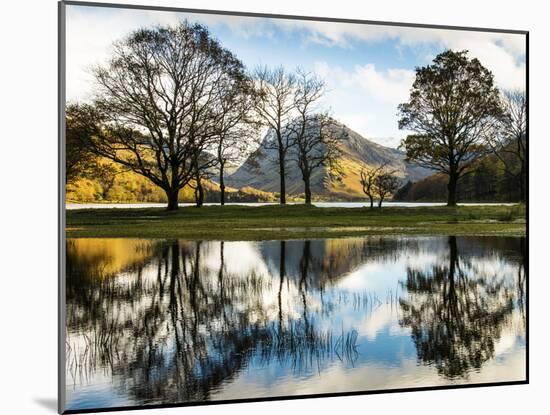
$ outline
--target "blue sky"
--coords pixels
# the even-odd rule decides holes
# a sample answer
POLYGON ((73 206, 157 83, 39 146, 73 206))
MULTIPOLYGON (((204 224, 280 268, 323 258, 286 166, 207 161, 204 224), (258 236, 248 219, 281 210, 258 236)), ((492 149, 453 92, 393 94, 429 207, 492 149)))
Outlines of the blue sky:
POLYGON ((174 24, 183 19, 200 22, 207 25, 212 33, 226 47, 231 50, 251 69, 258 65, 284 66, 291 71, 298 66, 322 76, 326 81, 328 89, 323 105, 331 110, 333 116, 366 137, 384 145, 395 146, 408 133, 397 128, 397 105, 406 100, 413 81, 415 67, 426 65, 440 52, 448 48, 467 50, 493 72, 498 86, 502 88, 525 88, 525 39, 523 35, 502 34, 372 25, 226 16, 80 6, 67 6, 67 99, 73 101, 84 101, 90 98, 94 82, 89 70, 90 66, 103 62, 108 58, 111 44, 131 31, 143 26, 174 24))

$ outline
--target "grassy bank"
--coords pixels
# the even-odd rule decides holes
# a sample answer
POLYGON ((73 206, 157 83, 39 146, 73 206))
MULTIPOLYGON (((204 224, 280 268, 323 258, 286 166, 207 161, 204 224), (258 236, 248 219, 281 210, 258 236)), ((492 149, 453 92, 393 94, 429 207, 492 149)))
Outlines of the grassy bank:
POLYGON ((67 237, 128 237, 241 240, 293 239, 370 235, 370 234, 479 235, 526 235, 525 208, 521 206, 472 206, 452 208, 443 207, 391 208, 378 209, 358 208, 320 208, 296 205, 292 206, 268 206, 258 207, 232 206, 184 207, 173 213, 158 208, 136 209, 92 209, 67 211, 67 237))

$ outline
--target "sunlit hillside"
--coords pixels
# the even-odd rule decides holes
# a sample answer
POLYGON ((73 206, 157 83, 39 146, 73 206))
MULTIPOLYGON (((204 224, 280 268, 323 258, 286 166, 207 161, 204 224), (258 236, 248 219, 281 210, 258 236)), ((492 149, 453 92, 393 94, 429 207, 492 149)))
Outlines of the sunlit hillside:
MULTIPOLYGON (((323 200, 345 200, 365 198, 360 182, 360 173, 362 169, 376 167, 386 162, 389 170, 393 171, 404 183, 408 180, 417 181, 429 175, 430 171, 410 164, 404 161, 405 155, 402 151, 380 145, 363 137, 344 125, 337 123, 335 129, 343 131, 340 145, 340 154, 338 158, 339 172, 324 166, 314 170, 311 179, 311 185, 314 199, 323 200)), ((227 178, 227 183, 235 187, 239 187, 247 184, 255 188, 270 192, 276 192, 279 188, 279 176, 276 164, 277 156, 275 150, 266 150, 266 142, 273 139, 268 132, 258 151, 246 160, 240 168, 227 178)), ((290 195, 302 195, 304 191, 304 184, 302 180, 300 171, 293 159, 291 148, 288 155, 286 189, 290 195)))
MULTIPOLYGON (((136 173, 129 171, 124 171, 113 162, 106 160, 100 160, 106 174, 98 174, 97 169, 92 173, 66 184, 66 201, 70 203, 91 203, 95 202, 126 203, 165 203, 167 200, 165 192, 146 178, 136 173)), ((270 202, 276 200, 276 194, 259 190, 249 186, 244 186, 239 189, 226 186, 226 202, 270 202)), ((220 186, 212 180, 206 179, 203 183, 207 202, 219 202, 220 186)), ((180 190, 179 198, 180 202, 195 202, 193 183, 180 190)))

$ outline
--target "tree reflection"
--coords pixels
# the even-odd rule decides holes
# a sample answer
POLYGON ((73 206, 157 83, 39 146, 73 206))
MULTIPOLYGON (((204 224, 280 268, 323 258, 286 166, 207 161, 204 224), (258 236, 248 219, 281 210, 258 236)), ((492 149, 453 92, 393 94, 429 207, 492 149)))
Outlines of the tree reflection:
MULTIPOLYGON (((348 313, 354 313, 358 322, 376 305, 377 293, 339 289, 338 284, 360 266, 369 262, 391 263, 436 248, 440 251, 441 239, 430 239, 421 247, 417 239, 352 238, 344 240, 271 241, 243 247, 252 250, 247 254, 241 253, 241 246, 223 242, 139 241, 113 242, 117 253, 108 249, 111 241, 71 241, 67 251, 67 371, 75 384, 85 384, 99 373, 110 378, 112 387, 138 404, 199 401, 210 399, 247 368, 272 366, 303 378, 323 370, 338 360, 346 367, 355 366, 359 358, 358 337, 348 313)), ((449 237, 446 261, 428 269, 408 267, 405 287, 409 295, 401 299, 402 325, 411 328, 419 359, 437 368, 447 378, 459 377, 479 367, 493 355, 495 345, 514 305, 521 304, 526 273, 519 273, 517 278, 502 278, 475 268, 475 254, 459 255, 460 241, 449 237)), ((518 246, 506 243, 496 251, 511 256, 506 261, 517 261, 518 246)), ((478 246, 490 242, 472 239, 467 244, 478 246)), ((363 350, 370 346, 366 341, 361 341, 363 350)))
POLYGON ((518 307, 520 311, 522 319, 523 328, 526 329, 526 306, 525 302, 526 296, 526 286, 527 268, 528 264, 527 259, 527 243, 526 238, 520 238, 520 251, 521 255, 520 266, 518 266, 517 275, 517 283, 518 303, 518 307))
POLYGON ((516 292, 505 279, 493 274, 484 274, 471 272, 471 264, 459 255, 456 236, 449 236, 448 241, 448 262, 439 264, 428 270, 408 269, 405 285, 408 293, 407 298, 400 300, 403 315, 400 324, 411 329, 412 337, 417 349, 418 358, 425 364, 434 365, 440 374, 448 378, 464 377, 473 369, 480 369, 483 363, 493 357, 496 343, 499 339, 503 328, 509 323, 514 304, 516 292))
POLYGON ((123 394, 130 394, 139 403, 197 401, 210 399, 211 393, 230 380, 255 358, 267 364, 274 360, 298 371, 308 370, 337 355, 341 360, 354 355, 344 349, 354 347, 356 335, 342 332, 335 335, 329 330, 317 327, 309 309, 310 297, 315 294, 319 276, 312 269, 311 241, 305 241, 299 259, 298 282, 291 282, 286 274, 288 263, 286 241, 279 241, 279 279, 263 275, 253 269, 246 273, 232 273, 227 270, 223 242, 217 244, 174 240, 154 246, 140 263, 124 269, 117 278, 95 278, 96 268, 80 264, 78 256, 68 255, 68 314, 68 369, 76 382, 79 375, 89 377, 100 368, 109 368, 116 386, 123 394), (217 265, 212 266, 213 250, 219 246, 217 265), (276 315, 272 315, 269 298, 274 298, 277 309, 276 315), (294 301, 294 296, 301 298, 301 304, 294 301))

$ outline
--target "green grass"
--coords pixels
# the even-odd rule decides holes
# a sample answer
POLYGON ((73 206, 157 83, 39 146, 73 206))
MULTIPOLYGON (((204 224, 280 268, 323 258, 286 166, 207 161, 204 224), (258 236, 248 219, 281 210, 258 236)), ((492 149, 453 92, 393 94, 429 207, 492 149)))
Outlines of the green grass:
POLYGON ((174 238, 212 240, 252 240, 316 238, 386 234, 463 235, 526 235, 525 206, 473 206, 450 208, 446 207, 388 208, 379 209, 357 208, 319 208, 300 205, 286 206, 266 206, 260 207, 230 206, 186 207, 174 212, 168 212, 159 208, 131 209, 91 209, 66 211, 67 237, 119 237, 174 238))

